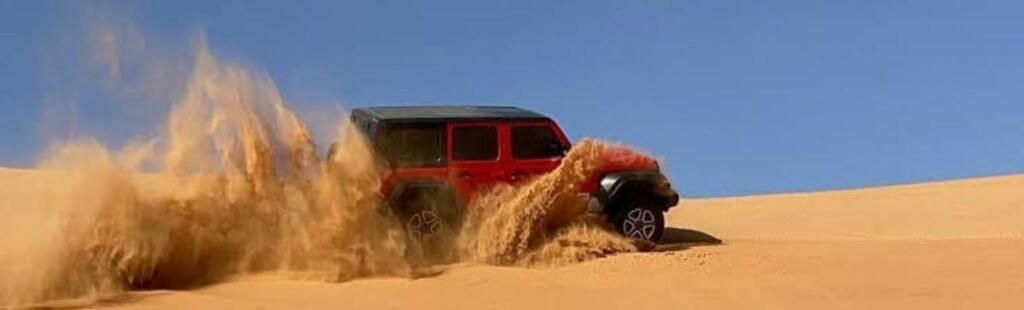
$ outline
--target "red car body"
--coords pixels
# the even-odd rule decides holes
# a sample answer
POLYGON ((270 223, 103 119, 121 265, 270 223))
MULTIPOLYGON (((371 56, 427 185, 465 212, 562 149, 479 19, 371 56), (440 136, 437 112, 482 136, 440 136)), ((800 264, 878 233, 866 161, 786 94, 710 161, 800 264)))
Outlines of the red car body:
MULTIPOLYGON (((513 107, 452 106, 414 107, 374 107, 353 109, 352 122, 365 133, 378 151, 389 161, 391 168, 384 180, 380 193, 394 206, 407 205, 409 191, 436 190, 455 193, 457 208, 462 208, 482 190, 500 183, 514 184, 556 169, 571 145, 569 140, 554 120, 536 112, 513 107)), ((663 212, 677 203, 678 196, 661 173, 655 160, 641 153, 622 147, 613 147, 601 154, 596 173, 587 177, 580 191, 591 196, 589 211, 606 215, 617 226, 631 226, 625 212, 638 208, 644 209, 638 223, 650 218, 656 230, 637 234, 626 228, 619 228, 625 233, 656 241, 664 227, 663 212)), ((396 207, 415 220, 423 210, 407 211, 408 207, 396 207)))

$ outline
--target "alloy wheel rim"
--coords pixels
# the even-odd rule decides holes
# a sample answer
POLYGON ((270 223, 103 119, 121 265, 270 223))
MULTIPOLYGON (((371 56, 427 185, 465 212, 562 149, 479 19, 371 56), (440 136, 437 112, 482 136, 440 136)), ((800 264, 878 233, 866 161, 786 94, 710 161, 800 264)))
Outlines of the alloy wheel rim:
POLYGON ((426 239, 439 233, 440 233, 443 228, 440 218, 433 210, 423 210, 413 214, 409 219, 407 223, 407 229, 415 238, 422 239, 426 239))
POLYGON ((643 208, 635 208, 627 213, 622 229, 625 235, 634 238, 647 240, 651 240, 657 228, 656 217, 653 211, 643 208))

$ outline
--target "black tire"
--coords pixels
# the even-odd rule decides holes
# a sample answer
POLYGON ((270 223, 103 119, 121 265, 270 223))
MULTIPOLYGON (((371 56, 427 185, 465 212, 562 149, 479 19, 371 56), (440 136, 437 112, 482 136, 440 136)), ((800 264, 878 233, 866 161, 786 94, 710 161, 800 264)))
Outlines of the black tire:
POLYGON ((628 200, 622 202, 616 209, 615 213, 611 219, 612 223, 617 231, 628 237, 654 242, 658 242, 661 238, 665 229, 665 225, 664 210, 645 200, 628 200))

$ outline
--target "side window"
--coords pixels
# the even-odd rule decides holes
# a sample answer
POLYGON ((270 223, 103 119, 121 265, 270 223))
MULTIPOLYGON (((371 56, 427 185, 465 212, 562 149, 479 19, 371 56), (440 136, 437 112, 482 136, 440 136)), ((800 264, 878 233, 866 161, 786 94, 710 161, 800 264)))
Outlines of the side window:
POLYGON ((458 160, 495 160, 498 156, 498 137, 497 128, 493 126, 458 126, 453 129, 452 139, 453 159, 458 160))
POLYGON ((395 126, 387 128, 377 137, 378 148, 391 163, 400 167, 419 167, 440 166, 444 165, 445 157, 443 134, 443 127, 436 125, 410 125, 406 126, 395 126))
POLYGON ((512 149, 514 159, 541 159, 559 157, 563 155, 564 147, 554 132, 549 126, 538 125, 536 126, 514 126, 511 131, 512 149))

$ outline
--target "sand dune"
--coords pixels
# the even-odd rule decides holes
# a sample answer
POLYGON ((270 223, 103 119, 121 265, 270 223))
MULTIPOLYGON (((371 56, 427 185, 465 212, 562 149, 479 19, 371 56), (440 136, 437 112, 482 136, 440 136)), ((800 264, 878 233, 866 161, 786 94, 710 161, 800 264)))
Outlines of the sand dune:
MULTIPOLYGON (((417 278, 372 278, 339 283, 291 280, 283 275, 266 274, 237 277, 221 283, 189 290, 135 292, 93 306, 116 308, 166 309, 192 308, 225 309, 275 308, 354 309, 555 309, 578 308, 603 309, 849 309, 1018 309, 1024 305, 1024 215, 1024 175, 858 190, 683 201, 668 217, 672 229, 657 252, 624 254, 584 263, 550 268, 517 268, 467 264, 451 265, 421 272, 417 278), (720 246, 692 243, 701 233, 725 240, 720 246)), ((25 197, 24 192, 49 188, 47 173, 5 169, 0 170, 0 201, 7 207, 25 197)), ((77 306, 89 301, 53 301, 49 306, 77 306)))
POLYGON ((828 192, 694 200, 684 201, 679 211, 671 216, 669 224, 714 232, 716 236, 732 240, 890 240, 953 239, 1019 239, 1024 237, 1024 176, 1018 175, 956 181, 828 192))
POLYGON ((371 279, 339 284, 275 280, 271 278, 244 279, 187 292, 152 292, 138 294, 128 301, 112 304, 114 308, 166 309, 177 308, 282 308, 429 309, 843 309, 1020 309, 1024 275, 1019 263, 1024 242, 1001 240, 976 241, 794 242, 735 243, 722 246, 693 248, 681 251, 623 255, 573 266, 550 269, 523 269, 480 266, 456 266, 436 277, 416 279, 371 279))

